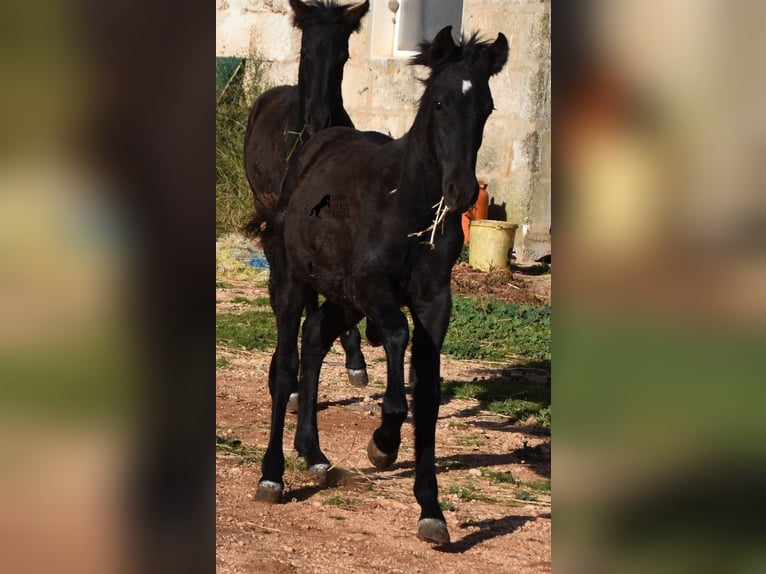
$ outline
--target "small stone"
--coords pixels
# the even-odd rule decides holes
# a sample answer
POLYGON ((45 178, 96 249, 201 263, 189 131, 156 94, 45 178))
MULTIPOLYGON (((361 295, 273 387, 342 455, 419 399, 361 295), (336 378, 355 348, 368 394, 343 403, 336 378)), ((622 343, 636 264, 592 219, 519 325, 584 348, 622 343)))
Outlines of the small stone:
POLYGON ((482 473, 480 469, 476 468, 473 468, 468 471, 468 473, 469 475, 478 477, 482 476, 482 473))

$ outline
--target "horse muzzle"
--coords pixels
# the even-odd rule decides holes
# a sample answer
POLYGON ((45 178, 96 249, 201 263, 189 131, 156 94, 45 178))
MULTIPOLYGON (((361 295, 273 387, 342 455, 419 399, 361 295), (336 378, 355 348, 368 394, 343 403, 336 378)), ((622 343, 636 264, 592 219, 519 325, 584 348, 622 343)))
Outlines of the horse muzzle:
POLYGON ((444 179, 442 187, 445 203, 449 210, 455 212, 462 213, 468 210, 477 200, 479 192, 479 186, 475 176, 470 178, 456 179, 444 179))

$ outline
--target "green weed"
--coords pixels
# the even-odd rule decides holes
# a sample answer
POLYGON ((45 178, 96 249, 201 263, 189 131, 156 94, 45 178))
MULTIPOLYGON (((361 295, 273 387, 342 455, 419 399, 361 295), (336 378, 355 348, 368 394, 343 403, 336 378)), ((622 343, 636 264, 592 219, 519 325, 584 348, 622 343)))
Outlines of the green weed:
POLYGON ((250 349, 266 350, 276 347, 276 326, 273 313, 269 311, 248 311, 241 313, 218 313, 216 317, 216 342, 226 346, 250 349))
POLYGON ((451 485, 447 490, 447 494, 456 494, 459 499, 466 501, 474 500, 478 499, 477 495, 478 487, 474 485, 469 483, 464 485, 451 485))
POLYGON ((480 301, 475 297, 455 297, 448 332, 442 349, 443 353, 458 359, 471 360, 490 360, 506 362, 550 362, 550 340, 551 336, 550 321, 551 311, 549 306, 537 306, 508 303, 493 299, 480 301))
POLYGON ((442 511, 454 511, 457 509, 456 508, 451 502, 443 500, 439 502, 439 505, 442 511))
POLYGON ((469 434, 455 437, 455 443, 460 446, 469 447, 478 447, 483 446, 484 442, 479 435, 473 434, 469 434))
POLYGON ((501 401, 494 401, 489 403, 488 408, 491 412, 505 416, 509 418, 511 422, 524 422, 533 417, 536 426, 543 427, 550 427, 550 405, 545 405, 542 403, 525 400, 509 399, 501 401))
POLYGON ((265 79, 266 61, 259 53, 252 53, 246 58, 216 58, 216 235, 229 231, 237 231, 245 222, 252 209, 252 198, 250 188, 246 179, 243 162, 243 143, 251 103, 269 87, 265 79))
POLYGON ((224 357, 218 357, 216 360, 216 368, 224 368, 230 365, 230 362, 228 358, 224 357))
POLYGON ((508 418, 511 423, 525 423, 534 417, 533 421, 529 423, 533 427, 546 429, 550 428, 551 420, 550 406, 551 402, 550 380, 546 377, 540 377, 537 368, 534 376, 529 375, 529 371, 520 368, 518 371, 511 370, 501 371, 494 378, 469 381, 443 381, 441 386, 443 399, 448 400, 453 398, 478 400, 489 411, 508 418))
POLYGON ((460 430, 464 430, 470 428, 470 426, 468 423, 455 421, 450 421, 448 424, 448 428, 453 429, 460 430))
POLYGON ((532 494, 527 491, 521 491, 516 495, 516 499, 518 500, 527 501, 538 501, 538 498, 532 494))
POLYGON ((239 458, 240 462, 248 464, 260 464, 263 459, 263 453, 253 446, 244 445, 241 440, 235 437, 216 435, 216 450, 222 452, 233 455, 239 458))
POLYGON ((249 298, 244 296, 238 295, 233 298, 232 301, 234 303, 247 304, 255 306, 270 306, 270 301, 269 297, 263 297, 249 298))
POLYGON ((341 507, 345 508, 352 507, 360 501, 354 498, 341 496, 340 494, 336 494, 325 499, 321 504, 331 506, 341 507))
POLYGON ((482 469, 482 475, 487 477, 490 482, 495 483, 503 483, 518 484, 519 482, 513 475, 511 471, 494 471, 486 469, 482 469))
POLYGON ((523 481, 519 482, 519 485, 538 492, 551 494, 551 480, 538 480, 536 481, 523 481))

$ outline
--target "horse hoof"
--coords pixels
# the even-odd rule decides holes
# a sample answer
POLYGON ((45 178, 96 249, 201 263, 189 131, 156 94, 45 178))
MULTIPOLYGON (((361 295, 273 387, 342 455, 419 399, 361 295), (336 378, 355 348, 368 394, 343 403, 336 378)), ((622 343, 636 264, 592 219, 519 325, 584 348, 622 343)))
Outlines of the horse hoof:
POLYGON ((264 480, 259 483, 256 493, 255 500, 269 504, 277 504, 281 499, 283 489, 283 485, 276 482, 264 480))
POLYGON ((425 518, 418 521, 418 538, 424 541, 437 544, 450 544, 450 536, 446 524, 443 520, 432 518, 425 518))
POLYGON ((366 369, 348 369, 347 371, 350 384, 355 387, 360 388, 366 387, 368 384, 368 377, 366 369))
POLYGON ((298 411, 298 393, 291 393, 289 397, 286 409, 288 413, 296 414, 298 411))
POLYGON ((330 464, 324 463, 318 463, 320 464, 315 464, 308 468, 308 472, 309 476, 313 479, 316 485, 321 486, 325 486, 328 480, 328 472, 330 468, 330 464))
POLYGON ((393 452, 394 453, 388 454, 383 452, 375 445, 373 437, 371 438, 367 447, 367 453, 370 461, 377 469, 384 469, 389 467, 396 461, 398 454, 398 449, 393 452))

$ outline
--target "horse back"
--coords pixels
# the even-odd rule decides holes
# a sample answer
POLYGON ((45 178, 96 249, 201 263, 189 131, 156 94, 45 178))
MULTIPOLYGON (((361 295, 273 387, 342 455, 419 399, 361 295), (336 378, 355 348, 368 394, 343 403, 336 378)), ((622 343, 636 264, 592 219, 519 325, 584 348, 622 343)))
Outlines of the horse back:
POLYGON ((362 267, 361 262, 399 260, 408 240, 394 217, 386 216, 395 201, 391 191, 395 189, 399 178, 402 146, 381 134, 371 135, 346 128, 329 128, 313 136, 304 146, 288 167, 281 191, 278 217, 291 263, 297 274, 331 299, 342 301, 349 299, 348 284, 338 279, 355 274, 362 267), (395 240, 381 240, 384 233, 395 240))
POLYGON ((245 138, 244 155, 246 176, 252 190, 256 214, 270 214, 276 206, 282 179, 286 170, 287 159, 296 136, 288 132, 300 132, 300 126, 296 126, 299 106, 297 86, 280 86, 266 91, 257 98, 249 115, 245 138))

